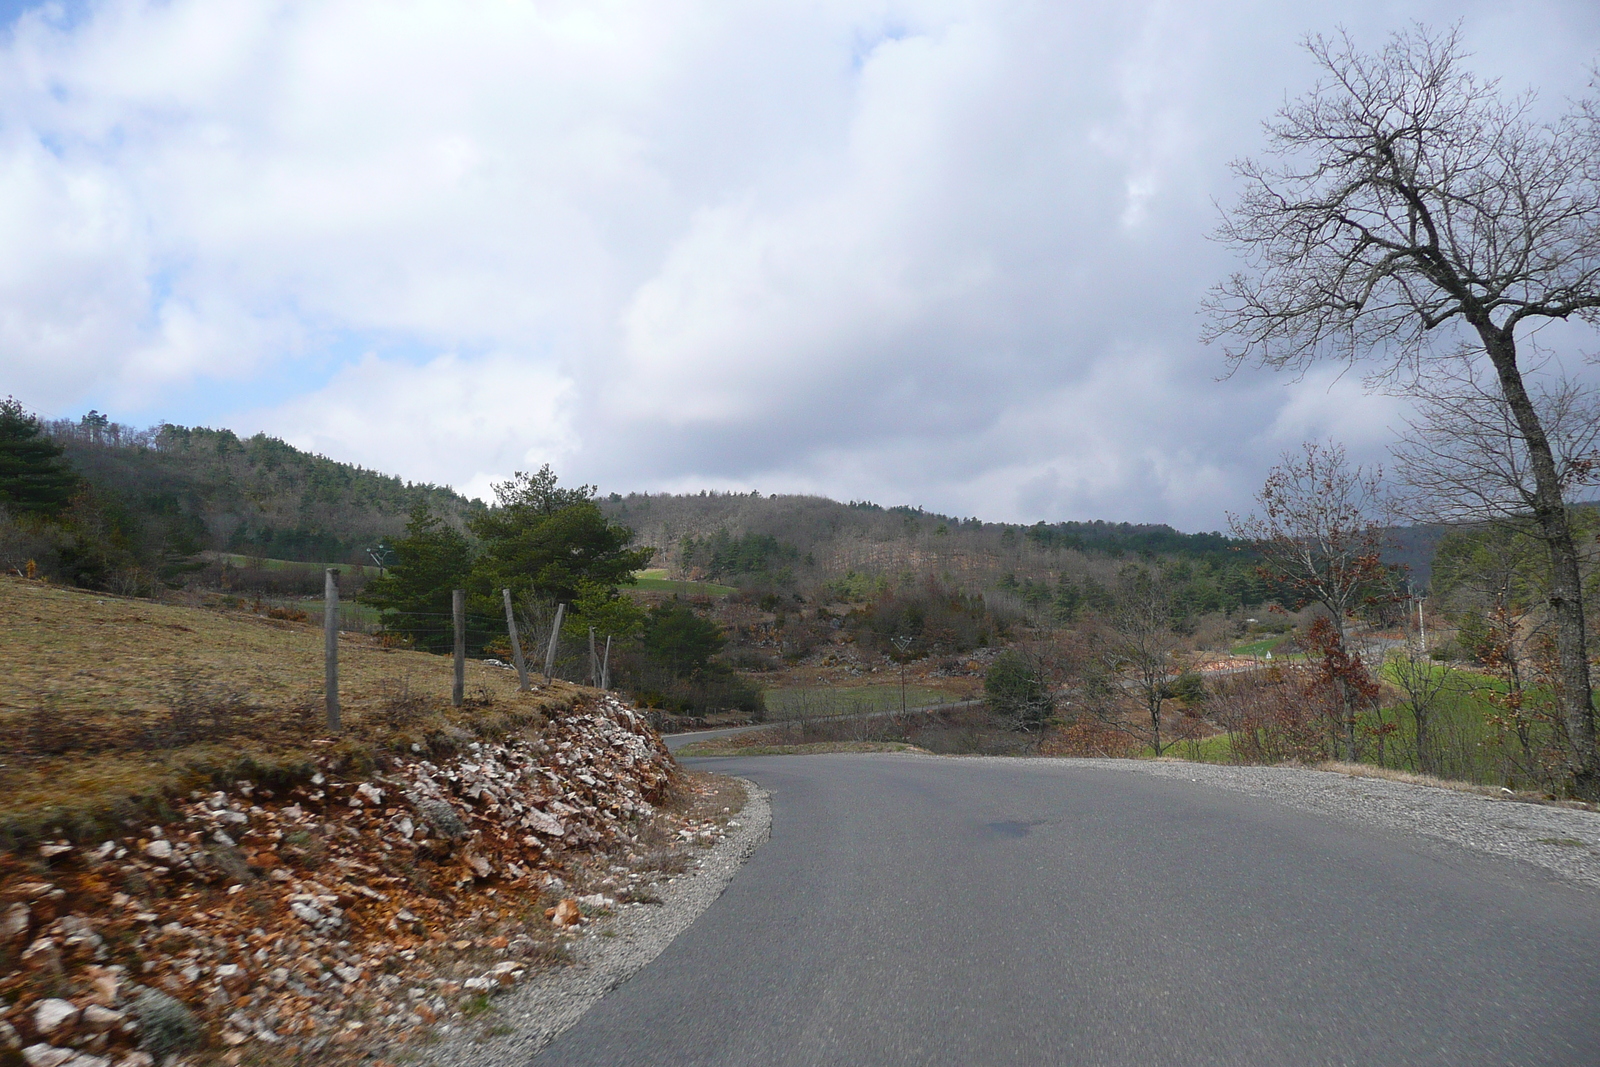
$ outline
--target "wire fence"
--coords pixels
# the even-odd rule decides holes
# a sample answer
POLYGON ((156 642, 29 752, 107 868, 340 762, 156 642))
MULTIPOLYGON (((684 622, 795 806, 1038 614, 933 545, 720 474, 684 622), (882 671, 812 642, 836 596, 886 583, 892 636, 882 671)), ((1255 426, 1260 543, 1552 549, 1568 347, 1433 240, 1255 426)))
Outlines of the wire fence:
MULTIPOLYGON (((453 645, 455 637, 454 615, 449 612, 414 612, 385 610, 379 617, 376 633, 397 635, 408 639, 418 647, 450 649, 453 645)), ((496 642, 508 642, 508 634, 503 617, 468 614, 464 617, 464 630, 466 643, 469 653, 496 642)))
POLYGON ((563 606, 526 597, 519 611, 506 591, 506 615, 489 615, 464 612, 465 591, 452 590, 453 611, 384 610, 369 604, 341 602, 332 570, 327 572, 325 596, 256 604, 270 616, 308 622, 316 611, 325 627, 325 681, 328 729, 340 731, 338 631, 356 631, 375 635, 383 644, 456 657, 451 700, 459 706, 464 700, 464 660, 470 657, 511 666, 522 660, 524 686, 534 674, 608 688, 609 639, 603 659, 592 628, 583 642, 561 641, 563 606), (334 618, 327 617, 331 603, 334 618))
MULTIPOLYGON (((518 619, 519 642, 529 676, 544 676, 548 659, 551 677, 580 684, 598 684, 602 681, 604 636, 597 635, 596 658, 592 663, 586 639, 563 634, 557 638, 554 658, 550 660, 550 629, 518 619)), ((449 612, 383 611, 367 631, 395 646, 445 654, 453 653, 455 638, 454 615, 449 612)), ((495 660, 510 666, 515 659, 505 617, 468 613, 464 617, 464 641, 468 658, 495 660)))
MULTIPOLYGON (((320 598, 262 597, 248 603, 257 610, 270 616, 302 621, 321 621, 325 616, 325 601, 320 598)), ((341 600, 337 605, 338 627, 341 631, 371 634, 378 634, 383 628, 380 611, 371 605, 341 600)))

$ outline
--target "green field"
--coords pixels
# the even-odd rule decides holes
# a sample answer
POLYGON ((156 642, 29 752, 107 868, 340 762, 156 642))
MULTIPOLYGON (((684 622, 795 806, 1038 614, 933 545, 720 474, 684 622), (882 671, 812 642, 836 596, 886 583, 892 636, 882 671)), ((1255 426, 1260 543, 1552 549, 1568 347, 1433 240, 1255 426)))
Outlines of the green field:
POLYGON ((712 596, 729 595, 739 591, 734 587, 708 582, 674 580, 666 577, 666 569, 655 568, 635 572, 635 584, 630 588, 648 592, 667 592, 685 595, 703 595, 712 596))
MULTIPOLYGON (((1227 764, 1235 762, 1229 734, 1224 733, 1200 739, 1193 742, 1163 737, 1163 756, 1209 763, 1227 764)), ((1146 747, 1139 758, 1153 758, 1155 754, 1153 747, 1146 747)))
MULTIPOLYGON (((772 720, 837 716, 898 710, 901 705, 901 690, 899 684, 879 684, 859 687, 803 687, 767 690, 765 696, 768 718, 772 720)), ((959 699, 947 692, 923 686, 908 685, 905 690, 905 705, 909 709, 950 702, 959 699)))
POLYGON ((377 576, 380 569, 374 566, 344 563, 332 564, 304 562, 255 557, 237 553, 213 553, 214 558, 240 569, 258 569, 270 571, 296 570, 303 571, 320 571, 329 566, 337 567, 341 573, 366 576, 377 576))
MULTIPOLYGON (((1505 693, 1505 682, 1480 673, 1439 664, 1429 668, 1439 676, 1448 670, 1450 685, 1440 694, 1430 716, 1436 770, 1440 777, 1489 785, 1508 785, 1524 790, 1540 788, 1540 775, 1529 773, 1514 734, 1495 725, 1492 717, 1505 714, 1490 698, 1493 693, 1505 693)), ((1420 771, 1416 751, 1415 719, 1404 705, 1383 708, 1381 722, 1396 727, 1385 741, 1383 765, 1394 770, 1420 771)), ((1221 734, 1194 743, 1175 741, 1164 744, 1164 755, 1215 763, 1235 761, 1230 735, 1221 734)), ((1371 731, 1380 724, 1380 715, 1368 712, 1358 719, 1366 738, 1361 762, 1378 766, 1377 745, 1371 731)), ((1553 727, 1547 719, 1533 715, 1531 730, 1535 743, 1549 743, 1553 727)), ((1542 691, 1528 691, 1529 708, 1537 710, 1544 704, 1542 691)), ((1382 676, 1391 683, 1396 682, 1392 660, 1382 668, 1382 676)), ((1153 756, 1153 751, 1146 747, 1143 756, 1153 756)))

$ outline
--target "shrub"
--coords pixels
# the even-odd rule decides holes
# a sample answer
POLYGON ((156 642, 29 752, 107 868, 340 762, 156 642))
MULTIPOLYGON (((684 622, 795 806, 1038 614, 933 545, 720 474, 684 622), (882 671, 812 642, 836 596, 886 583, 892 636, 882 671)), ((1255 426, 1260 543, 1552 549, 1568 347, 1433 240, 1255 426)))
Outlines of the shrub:
POLYGON ((1033 729, 1049 717, 1053 707, 1053 701, 1043 673, 1033 659, 1013 650, 1009 650, 997 656, 987 671, 984 684, 986 700, 995 715, 1004 719, 1018 729, 1033 729))
POLYGON ((1201 674, 1191 671, 1185 671, 1166 687, 1165 695, 1181 700, 1185 705, 1192 708, 1203 704, 1211 697, 1205 679, 1201 674))
POLYGON ((712 657, 724 647, 726 639, 717 623, 696 614, 691 607, 675 599, 651 608, 645 620, 641 642, 647 656, 675 677, 681 677, 706 667, 712 657))
POLYGON ((934 580, 924 584, 881 594, 864 611, 850 615, 849 626, 868 647, 880 651, 889 651, 894 637, 912 636, 916 655, 946 655, 995 644, 1006 632, 1009 619, 999 615, 982 596, 970 596, 947 588, 934 580))
POLYGON ((1236 675, 1220 683, 1210 713, 1228 730, 1236 758, 1243 762, 1272 764, 1286 761, 1315 762, 1329 758, 1330 724, 1327 702, 1316 694, 1309 672, 1270 666, 1265 670, 1236 675))

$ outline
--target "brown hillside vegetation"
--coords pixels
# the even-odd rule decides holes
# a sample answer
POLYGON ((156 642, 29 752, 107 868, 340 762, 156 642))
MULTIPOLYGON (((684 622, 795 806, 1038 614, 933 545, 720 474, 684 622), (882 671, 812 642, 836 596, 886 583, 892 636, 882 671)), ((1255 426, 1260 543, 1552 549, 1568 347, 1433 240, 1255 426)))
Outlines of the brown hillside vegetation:
POLYGON ((450 712, 451 663, 447 658, 385 647, 369 635, 343 634, 340 651, 340 693, 345 729, 340 739, 324 737, 322 635, 316 623, 276 618, 238 608, 203 609, 82 592, 14 578, 0 578, 0 626, 8 669, 0 680, 0 734, 5 774, 0 775, 0 834, 23 841, 46 829, 92 837, 99 820, 213 780, 264 779, 306 773, 312 754, 360 762, 387 748, 437 745, 455 720, 475 730, 501 731, 573 703, 581 690, 560 681, 532 693, 517 693, 515 676, 502 669, 469 661, 466 708, 450 712))
POLYGON ((981 584, 1009 571, 1042 575, 1064 564, 1081 565, 1082 554, 1044 552, 1002 525, 924 513, 920 509, 851 505, 816 496, 630 494, 601 504, 609 516, 635 529, 638 543, 656 549, 655 562, 675 577, 695 577, 696 568, 682 557, 683 538, 707 538, 721 531, 770 535, 794 547, 798 557, 789 568, 802 583, 848 573, 947 572, 981 584))

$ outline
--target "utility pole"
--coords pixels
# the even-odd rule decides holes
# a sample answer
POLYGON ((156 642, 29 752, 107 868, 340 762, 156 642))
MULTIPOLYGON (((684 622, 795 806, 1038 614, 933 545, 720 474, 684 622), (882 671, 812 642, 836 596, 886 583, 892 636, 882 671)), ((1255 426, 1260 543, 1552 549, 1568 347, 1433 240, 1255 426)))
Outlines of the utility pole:
POLYGON ((905 675, 906 665, 905 656, 913 640, 911 635, 901 635, 893 639, 893 643, 900 653, 900 679, 902 715, 906 715, 906 679, 905 675))

